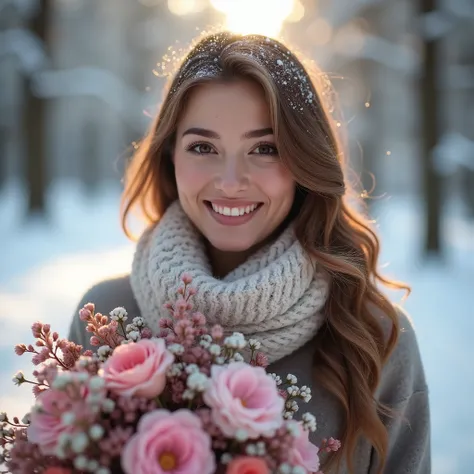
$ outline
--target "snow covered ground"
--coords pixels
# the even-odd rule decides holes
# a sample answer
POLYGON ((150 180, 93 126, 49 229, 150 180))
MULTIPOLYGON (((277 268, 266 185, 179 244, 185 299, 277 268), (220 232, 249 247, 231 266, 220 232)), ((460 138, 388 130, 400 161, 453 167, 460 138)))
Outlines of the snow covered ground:
MULTIPOLYGON (((28 360, 14 355, 13 348, 14 343, 31 341, 29 326, 36 320, 49 321, 60 334, 66 335, 69 323, 79 299, 88 287, 102 278, 129 270, 134 246, 121 234, 118 215, 119 196, 117 187, 105 185, 96 197, 86 197, 75 183, 61 183, 50 194, 51 213, 47 221, 22 221, 23 197, 19 188, 12 185, 0 195, 0 246, 2 253, 0 268, 0 408, 12 414, 23 415, 29 408, 33 397, 27 387, 16 388, 10 380, 15 371, 29 367, 28 360)), ((395 197, 378 204, 372 213, 378 221, 383 239, 383 262, 390 263, 385 272, 408 282, 414 291, 405 304, 414 321, 431 391, 433 474, 471 474, 474 464, 474 406, 471 401, 474 385, 473 363, 474 354, 474 222, 468 222, 451 210, 444 224, 446 252, 442 261, 423 261, 420 255, 422 224, 420 204, 414 199, 395 197)), ((398 302, 402 294, 391 294, 398 302)))

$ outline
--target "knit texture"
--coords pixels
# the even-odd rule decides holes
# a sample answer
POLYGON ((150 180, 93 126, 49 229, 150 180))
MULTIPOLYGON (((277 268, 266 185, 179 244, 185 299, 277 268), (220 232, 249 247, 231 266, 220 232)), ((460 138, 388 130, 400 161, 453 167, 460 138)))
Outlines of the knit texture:
POLYGON ((277 240, 259 250, 245 262, 222 279, 214 278, 202 238, 177 201, 170 206, 158 224, 146 230, 138 243, 133 262, 130 279, 133 292, 141 313, 153 331, 158 332, 158 320, 170 314, 162 307, 166 302, 175 300, 180 277, 186 272, 193 276, 193 285, 199 289, 192 301, 194 310, 202 312, 210 325, 221 324, 226 334, 237 331, 260 342, 271 363, 288 355, 312 340, 324 321, 321 311, 326 301, 328 290, 328 279, 304 250, 295 237, 292 226, 287 227, 277 240))

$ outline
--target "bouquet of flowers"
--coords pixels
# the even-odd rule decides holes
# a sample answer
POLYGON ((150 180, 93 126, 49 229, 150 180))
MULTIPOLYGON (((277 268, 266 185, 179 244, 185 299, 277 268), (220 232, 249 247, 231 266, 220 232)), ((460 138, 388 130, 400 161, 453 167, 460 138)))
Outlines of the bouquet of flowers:
POLYGON ((29 413, 21 420, 0 412, 1 446, 0 463, 12 474, 76 474, 81 473, 112 474, 211 473, 224 472, 229 474, 264 473, 299 474, 319 472, 321 453, 339 450, 341 442, 331 438, 318 447, 309 442, 309 432, 317 429, 314 415, 306 412, 298 422, 294 418, 300 401, 308 402, 312 394, 307 386, 298 387, 296 377, 289 375, 284 379, 266 372, 267 358, 259 349, 260 343, 237 332, 226 337, 219 325, 208 328, 204 314, 193 311, 191 300, 196 291, 189 275, 183 275, 176 302, 166 304, 171 317, 160 320, 159 336, 154 337, 142 318, 136 316, 130 323, 125 308, 115 308, 108 317, 97 312, 91 302, 78 312, 98 352, 88 351, 52 332, 49 325, 37 322, 31 326, 36 345, 17 344, 15 348, 17 354, 31 353, 34 366, 33 380, 28 380, 21 371, 12 378, 17 385, 32 384, 36 402, 29 413), (249 363, 244 362, 243 350, 248 357, 249 363))

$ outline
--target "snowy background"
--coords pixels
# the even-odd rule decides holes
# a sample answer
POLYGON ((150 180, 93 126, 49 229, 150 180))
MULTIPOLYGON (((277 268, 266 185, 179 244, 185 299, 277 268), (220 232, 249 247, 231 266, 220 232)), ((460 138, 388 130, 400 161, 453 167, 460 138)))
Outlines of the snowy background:
MULTIPOLYGON (((80 186, 72 182, 61 182, 53 187, 49 196, 50 214, 48 220, 22 221, 24 201, 20 186, 10 184, 0 196, 0 247, 3 252, 0 269, 0 388, 0 408, 10 413, 21 415, 29 409, 33 397, 28 387, 14 387, 11 376, 19 369, 29 367, 27 356, 20 358, 12 352, 15 342, 31 342, 30 325, 36 320, 48 321, 59 332, 65 336, 79 299, 89 286, 102 279, 129 270, 134 247, 121 233, 118 216, 119 190, 113 185, 103 185, 101 193, 92 198, 87 197, 80 186)), ((431 393, 433 474, 471 474, 474 464, 474 406, 472 402, 474 383, 472 364, 474 357, 473 335, 474 331, 474 222, 465 220, 454 204, 446 213, 444 228, 446 253, 442 261, 423 261, 419 247, 421 240, 421 204, 414 198, 393 197, 384 199, 373 210, 373 216, 377 218, 383 238, 383 263, 387 263, 386 273, 408 282, 414 289, 405 304, 415 323, 431 393)), ((392 294, 393 301, 400 301, 402 294, 392 294)))
MULTIPOLYGON (((129 271, 134 247, 123 235, 119 223, 119 183, 126 160, 148 125, 159 98, 171 58, 180 57, 196 34, 222 25, 243 33, 251 32, 274 36, 281 30, 286 41, 314 60, 331 78, 344 114, 343 129, 348 131, 351 166, 366 189, 373 187, 369 172, 377 178, 371 212, 380 227, 385 274, 410 283, 414 292, 404 304, 414 321, 431 392, 433 474, 474 474, 474 405, 471 401, 474 385, 474 149, 474 57, 473 53, 474 9, 468 0, 440 0, 429 14, 420 12, 429 2, 374 0, 151 0, 0 0, 0 319, 0 409, 20 415, 28 411, 33 398, 28 388, 15 388, 10 378, 19 369, 29 367, 28 359, 14 355, 13 344, 32 341, 29 327, 36 320, 47 321, 65 336, 79 300, 86 290, 98 280, 129 271), (423 259, 424 227, 423 182, 428 170, 423 161, 423 136, 436 135, 436 146, 431 149, 435 171, 443 181, 436 193, 442 205, 442 257, 423 259), (48 189, 45 219, 28 215, 27 192, 18 183, 30 183, 30 189, 48 189), (431 132, 424 127, 435 114, 420 101, 428 78, 437 83, 427 103, 438 106, 439 121, 431 132), (422 49, 434 40, 438 67, 427 68, 422 49), (46 27, 43 35, 33 26, 40 11, 46 27), (44 126, 44 136, 38 137, 37 130, 44 126)), ((402 293, 389 293, 393 301, 400 302, 402 293)), ((37 195, 32 210, 41 208, 37 195)))

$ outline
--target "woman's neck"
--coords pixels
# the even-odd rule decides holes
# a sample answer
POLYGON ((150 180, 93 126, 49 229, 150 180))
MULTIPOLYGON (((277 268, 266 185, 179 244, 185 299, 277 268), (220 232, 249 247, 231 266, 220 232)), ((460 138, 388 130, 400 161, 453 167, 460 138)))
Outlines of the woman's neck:
POLYGON ((232 252, 220 250, 207 243, 207 249, 208 255, 212 268, 214 277, 220 279, 224 277, 242 264, 255 252, 256 248, 251 248, 247 250, 239 252, 232 252))
POLYGON ((225 251, 220 250, 212 246, 207 240, 205 241, 208 255, 213 272, 213 276, 219 279, 223 278, 235 269, 241 265, 252 255, 264 246, 270 242, 277 239, 287 224, 286 221, 265 239, 246 250, 237 252, 225 251))

